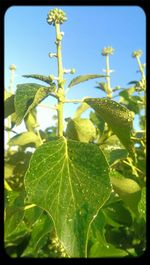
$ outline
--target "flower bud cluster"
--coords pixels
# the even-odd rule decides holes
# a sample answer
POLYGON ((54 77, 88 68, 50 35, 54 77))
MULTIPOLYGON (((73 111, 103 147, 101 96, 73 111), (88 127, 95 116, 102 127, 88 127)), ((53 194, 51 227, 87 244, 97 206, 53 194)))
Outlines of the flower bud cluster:
POLYGON ((103 56, 112 55, 113 55, 113 54, 115 50, 110 46, 111 47, 105 47, 103 48, 101 53, 103 56))
POLYGON ((16 65, 15 64, 11 64, 9 67, 10 70, 16 70, 16 65))
POLYGON ((141 57, 142 53, 142 50, 137 50, 133 52, 132 55, 133 58, 140 57, 141 57))
POLYGON ((60 9, 54 8, 56 9, 50 10, 49 14, 48 12, 47 20, 48 24, 55 26, 53 25, 57 24, 63 24, 67 19, 65 12, 60 9))
POLYGON ((67 254, 63 246, 59 240, 58 237, 54 237, 52 240, 50 247, 49 245, 50 250, 54 251, 56 253, 62 257, 67 257, 67 254))

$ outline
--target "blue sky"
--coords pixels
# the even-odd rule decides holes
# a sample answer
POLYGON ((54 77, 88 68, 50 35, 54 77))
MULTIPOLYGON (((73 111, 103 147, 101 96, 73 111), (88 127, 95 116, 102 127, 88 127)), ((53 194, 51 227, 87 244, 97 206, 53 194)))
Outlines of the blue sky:
MULTIPOLYGON (((4 38, 5 52, 4 56, 5 62, 5 88, 8 88, 10 76, 9 65, 14 63, 17 68, 15 75, 14 90, 16 89, 16 85, 22 83, 41 83, 33 79, 26 79, 21 76, 24 74, 41 74, 46 75, 53 74, 57 76, 57 64, 56 59, 51 59, 47 56, 49 52, 56 52, 55 37, 55 28, 46 22, 48 12, 55 7, 60 8, 67 14, 68 20, 61 26, 61 30, 65 33, 62 42, 62 48, 63 64, 64 68, 75 68, 77 72, 73 75, 66 75, 67 80, 66 87, 73 77, 84 74, 103 74, 105 73, 101 70, 105 68, 105 57, 101 56, 101 51, 104 47, 111 46, 115 49, 114 55, 110 57, 110 67, 116 71, 111 74, 111 83, 112 87, 116 86, 127 87, 129 81, 140 79, 140 74, 137 73, 138 67, 135 59, 131 56, 133 51, 139 49, 143 50, 143 55, 141 58, 142 63, 145 63, 146 57, 146 19, 144 11, 139 6, 19 6, 13 6, 8 9, 5 15, 4 30, 4 38)), ((79 99, 86 96, 95 97, 105 97, 104 93, 95 88, 97 82, 104 82, 104 79, 95 79, 73 87, 68 94, 69 99, 77 98, 79 99)), ((55 113, 51 110, 39 108, 38 120, 43 129, 54 123, 52 117, 55 113)), ((77 106, 76 104, 66 104, 64 111, 64 116, 69 117, 73 114, 77 106)), ((56 103, 53 99, 45 100, 46 103, 50 102, 50 104, 56 103)), ((18 129, 24 128, 20 126, 18 129)))

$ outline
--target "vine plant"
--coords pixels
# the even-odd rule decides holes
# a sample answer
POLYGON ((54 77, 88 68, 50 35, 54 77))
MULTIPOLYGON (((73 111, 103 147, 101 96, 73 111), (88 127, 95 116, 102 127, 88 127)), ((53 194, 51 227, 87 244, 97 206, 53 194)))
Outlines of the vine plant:
POLYGON ((6 92, 5 109, 5 118, 10 118, 6 130, 11 131, 15 125, 19 125, 24 119, 27 131, 9 139, 9 147, 6 151, 5 162, 5 247, 8 254, 13 257, 90 257, 135 256, 142 253, 145 248, 145 234, 138 234, 138 229, 145 230, 145 175, 144 171, 145 139, 145 130, 143 116, 140 121, 143 127, 143 131, 135 132, 132 125, 134 113, 138 114, 145 105, 144 96, 132 96, 139 86, 138 93, 145 93, 145 80, 144 69, 139 60, 139 52, 134 52, 133 56, 137 58, 142 77, 141 82, 133 81, 134 86, 120 91, 120 104, 113 100, 113 92, 118 91, 119 87, 112 89, 110 83, 110 76, 109 57, 115 50, 111 47, 102 49, 102 55, 106 57, 106 75, 92 74, 78 76, 72 80, 66 89, 64 74, 74 74, 76 69, 64 69, 62 61, 62 52, 61 47, 63 36, 59 26, 68 19, 63 11, 56 8, 49 12, 47 22, 55 27, 56 35, 56 53, 49 52, 49 57, 57 59, 58 69, 58 76, 27 75, 23 77, 37 79, 46 83, 48 86, 33 83, 19 84, 15 94, 6 92), (42 132, 37 124, 36 107, 48 96, 56 98, 57 104, 53 107, 57 112, 57 126, 56 135, 53 127, 42 132), (99 83, 97 87, 107 93, 105 98, 91 98, 75 99, 71 100, 67 98, 67 93, 73 86, 90 79, 103 77, 107 82, 99 83), (68 118, 66 132, 64 129, 63 106, 69 103, 81 103, 75 113, 73 118, 68 118), (90 119, 83 119, 80 115, 89 108, 94 109, 90 114, 90 119), (36 148, 34 153, 27 150, 28 146, 36 148), (120 242, 116 238, 116 228, 119 233, 120 242), (12 146, 18 146, 17 152, 12 146), (125 236, 128 240, 121 241, 125 236), (137 101, 141 104, 139 109, 137 101))

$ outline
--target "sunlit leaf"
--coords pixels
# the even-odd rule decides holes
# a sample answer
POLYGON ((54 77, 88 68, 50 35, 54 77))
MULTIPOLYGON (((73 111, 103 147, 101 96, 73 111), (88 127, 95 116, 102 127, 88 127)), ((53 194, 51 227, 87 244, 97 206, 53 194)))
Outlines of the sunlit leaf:
POLYGON ((34 203, 38 206, 47 211, 52 218, 55 226, 58 237, 69 257, 86 257, 87 237, 90 224, 102 206, 109 197, 111 189, 108 174, 108 165, 102 152, 96 145, 92 144, 83 143, 71 140, 67 140, 63 137, 55 141, 51 141, 48 143, 44 144, 36 150, 31 159, 29 168, 25 177, 25 185, 28 199, 30 203, 34 203))
POLYGON ((110 171, 110 179, 112 183, 114 189, 116 193, 118 193, 120 197, 125 203, 128 207, 129 206, 132 211, 137 215, 138 213, 138 203, 140 199, 140 195, 141 189, 138 183, 134 180, 133 179, 124 177, 123 175, 118 172, 114 170, 112 171, 110 171))
POLYGON ((105 98, 90 98, 83 100, 88 104, 89 104, 104 121, 107 122, 110 127, 120 140, 121 142, 126 148, 130 154, 133 159, 135 159, 135 155, 132 141, 131 140, 131 135, 133 119, 133 116, 131 112, 120 104, 112 100, 105 98))
MULTIPOLYGON (((21 84, 17 85, 17 88, 15 98, 15 107, 17 118, 17 125, 19 125, 24 117, 28 114, 27 113, 37 106, 37 105, 49 95, 51 94, 51 88, 49 87, 45 87, 41 85, 33 83, 29 83, 27 84, 21 84)), ((52 89, 53 91, 53 86, 52 89)))
POLYGON ((10 141, 7 143, 11 146, 17 146, 15 145, 23 146, 28 144, 33 143, 37 146, 41 145, 39 144, 41 143, 39 138, 35 133, 31 132, 25 132, 23 133, 17 134, 16 136, 12 137, 10 141))
POLYGON ((92 247, 90 251, 89 257, 107 258, 107 257, 111 258, 112 257, 123 257, 128 256, 128 254, 125 250, 117 248, 110 244, 107 244, 107 246, 102 245, 98 242, 96 242, 92 247))
POLYGON ((35 74, 31 74, 27 75, 23 75, 23 77, 30 78, 38 79, 39 80, 47 83, 51 85, 52 83, 52 81, 50 77, 48 76, 41 75, 35 74))
POLYGON ((70 119, 67 125, 66 134, 66 136, 70 139, 79 141, 84 142, 88 142, 86 143, 93 141, 96 137, 96 131, 95 127, 92 122, 88 119, 74 118, 75 119, 70 119))
POLYGON ((34 132, 35 129, 37 125, 37 116, 36 118, 37 114, 36 109, 32 109, 25 117, 24 119, 25 125, 28 131, 30 132, 34 132))
POLYGON ((68 86, 69 88, 74 86, 82 82, 84 82, 91 79, 99 78, 106 77, 106 75, 94 74, 89 74, 85 75, 82 75, 78 76, 72 80, 68 86))

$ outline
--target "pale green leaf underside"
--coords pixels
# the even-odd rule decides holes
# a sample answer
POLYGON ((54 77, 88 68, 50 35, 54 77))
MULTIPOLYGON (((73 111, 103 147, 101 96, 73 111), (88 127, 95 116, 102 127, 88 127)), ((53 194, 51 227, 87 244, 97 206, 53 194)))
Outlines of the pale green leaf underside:
POLYGON ((31 159, 29 168, 25 177, 25 186, 28 198, 30 202, 35 204, 48 212, 53 219, 57 234, 69 257, 84 257, 88 254, 86 253, 88 231, 90 224, 102 206, 109 197, 111 190, 108 172, 108 165, 102 152, 95 144, 82 143, 71 140, 66 140, 63 136, 57 140, 44 144, 36 150, 31 159))
POLYGON ((106 75, 94 74, 88 74, 86 75, 82 75, 78 76, 72 80, 68 86, 70 88, 82 82, 89 81, 87 80, 97 78, 106 77, 106 75))
POLYGON ((125 107, 124 107, 120 104, 112 100, 105 98, 89 98, 84 100, 87 104, 89 104, 104 121, 107 122, 110 127, 120 140, 121 142, 126 148, 133 159, 135 159, 133 144, 131 140, 131 135, 133 119, 132 113, 125 107))
POLYGON ((11 146, 17 146, 15 145, 22 146, 26 145, 32 143, 33 143, 38 147, 40 144, 40 140, 38 136, 33 132, 23 132, 25 133, 21 133, 11 138, 8 144, 11 146))
POLYGON ((49 87, 42 86, 38 84, 32 83, 29 83, 25 84, 21 84, 17 85, 17 88, 15 98, 15 108, 17 117, 17 121, 16 124, 19 125, 24 117, 35 107, 43 100, 49 95, 51 94, 51 88, 49 87))
POLYGON ((75 119, 70 119, 67 125, 66 134, 66 136, 70 139, 79 141, 87 143, 93 141, 96 137, 96 129, 93 123, 88 119, 74 118, 75 119))

